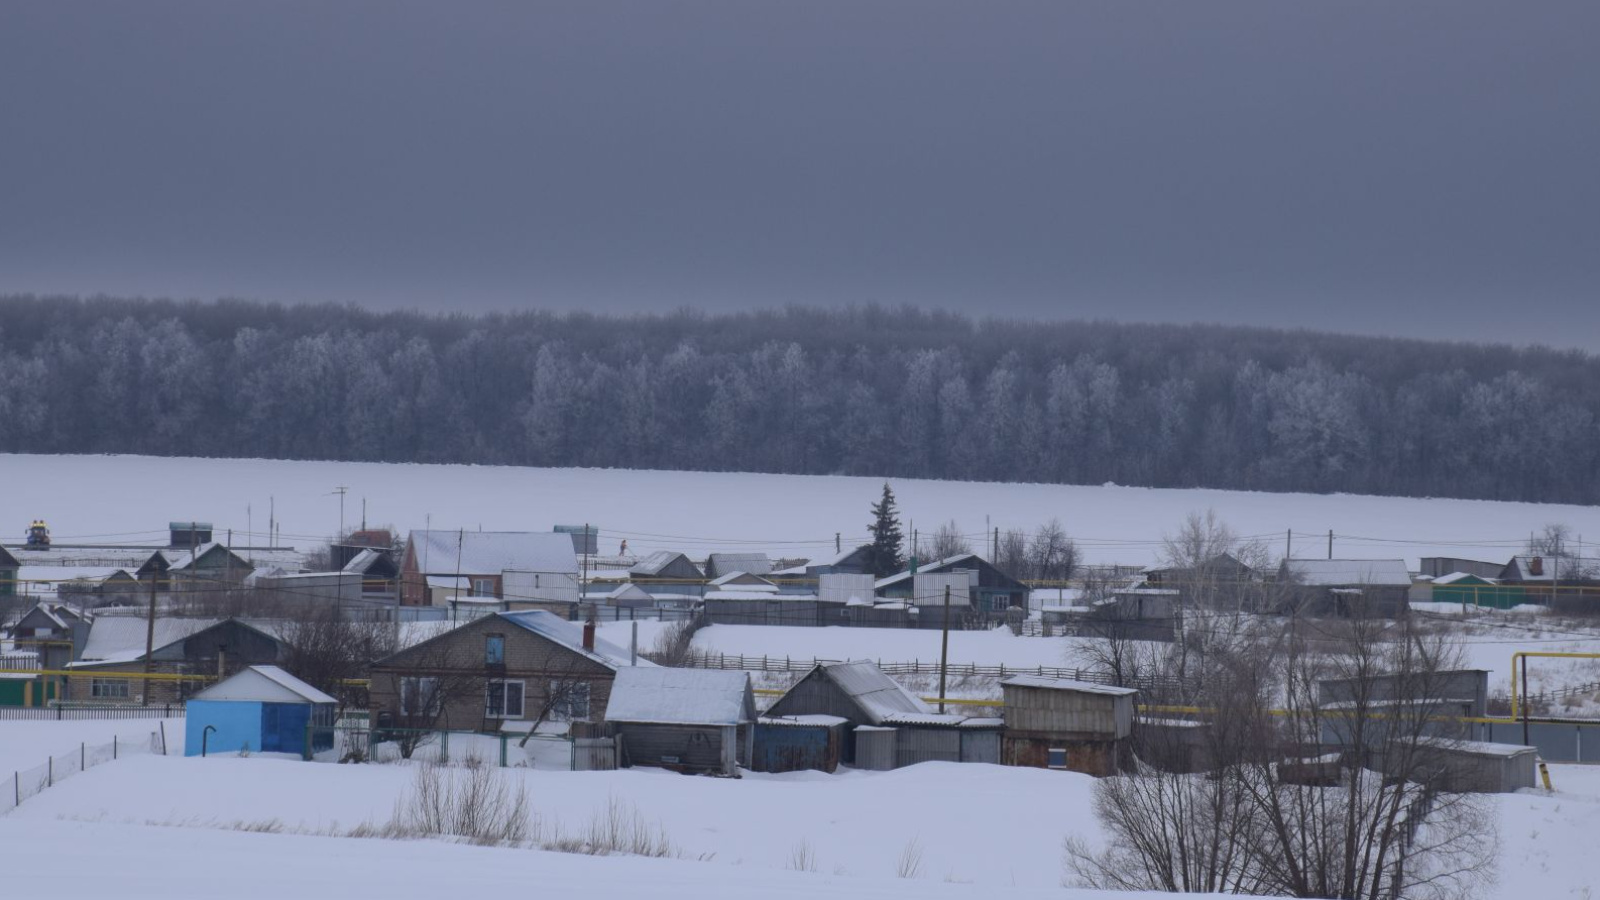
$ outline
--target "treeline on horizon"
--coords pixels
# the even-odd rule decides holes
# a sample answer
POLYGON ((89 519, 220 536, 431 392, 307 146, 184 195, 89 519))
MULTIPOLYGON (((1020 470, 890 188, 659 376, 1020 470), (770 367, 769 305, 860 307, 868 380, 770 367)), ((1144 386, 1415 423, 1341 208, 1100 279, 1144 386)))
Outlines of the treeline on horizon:
POLYGON ((351 307, 0 296, 0 452, 95 453, 678 469, 1409 495, 1585 503, 1600 501, 1600 359, 1580 352, 1236 327, 992 320, 906 308, 786 309, 752 313, 615 316, 537 312, 473 315, 377 312, 351 307))

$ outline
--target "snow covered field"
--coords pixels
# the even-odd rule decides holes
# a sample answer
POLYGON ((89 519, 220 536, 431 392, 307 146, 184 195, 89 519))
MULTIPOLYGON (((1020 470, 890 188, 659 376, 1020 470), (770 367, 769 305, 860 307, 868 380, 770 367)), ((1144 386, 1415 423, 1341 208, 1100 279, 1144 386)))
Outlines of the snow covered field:
MULTIPOLYGON (((926 764, 886 773, 750 775, 738 781, 690 777, 647 769, 595 774, 506 770, 508 777, 524 780, 536 813, 578 828, 607 803, 621 802, 662 827, 681 851, 681 858, 587 857, 523 849, 472 847, 435 840, 388 841, 292 833, 341 831, 362 822, 383 823, 413 782, 408 766, 345 766, 259 758, 132 757, 78 774, 0 817, 0 847, 31 864, 11 871, 5 883, 21 895, 161 897, 184 895, 175 873, 235 898, 310 896, 357 889, 395 896, 470 882, 476 890, 582 890, 599 897, 646 891, 657 897, 792 897, 826 895, 848 898, 1092 896, 1059 888, 1061 839, 1070 833, 1100 839, 1088 805, 1092 779, 1073 774, 968 764, 926 764), (895 877, 900 852, 913 840, 924 850, 916 878, 895 877), (796 850, 804 844, 814 859, 807 871, 795 871, 796 850), (284 833, 262 834, 232 830, 271 822, 284 833)), ((1600 768, 1552 765, 1556 792, 1528 791, 1499 797, 1500 882, 1484 900, 1583 897, 1600 876, 1589 846, 1600 823, 1600 768)), ((0 746, 11 744, 19 723, 0 721, 0 746)))
MULTIPOLYGON (((212 521, 221 540, 231 528, 235 543, 266 541, 269 498, 273 498, 285 542, 304 545, 328 538, 338 527, 341 504, 334 488, 348 486, 344 514, 347 525, 359 523, 364 498, 369 522, 412 528, 546 529, 555 524, 592 524, 600 530, 602 551, 613 552, 623 537, 634 554, 674 548, 696 555, 715 549, 749 549, 790 556, 831 556, 835 532, 846 542, 864 541, 868 504, 875 498, 882 479, 853 477, 141 457, 0 455, 0 470, 17 522, 0 522, 0 532, 17 541, 31 516, 47 518, 59 543, 136 543, 164 539, 168 520, 212 521)), ((903 516, 925 533, 951 519, 976 536, 989 526, 1030 529, 1058 516, 1091 562, 1151 563, 1163 537, 1190 512, 1212 508, 1240 534, 1261 537, 1281 549, 1286 530, 1294 529, 1298 554, 1323 555, 1328 530, 1336 531, 1335 553, 1355 557, 1460 556, 1500 560, 1516 552, 1529 533, 1551 522, 1565 522, 1576 533, 1600 537, 1600 510, 1588 507, 1478 501, 1081 486, 893 480, 903 516)))

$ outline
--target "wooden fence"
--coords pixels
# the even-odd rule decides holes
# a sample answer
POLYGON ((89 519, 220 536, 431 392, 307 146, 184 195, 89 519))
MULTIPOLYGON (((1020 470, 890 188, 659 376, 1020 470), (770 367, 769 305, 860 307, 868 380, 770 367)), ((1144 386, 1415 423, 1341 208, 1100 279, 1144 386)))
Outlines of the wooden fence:
POLYGON ((61 706, 42 708, 0 707, 0 720, 40 720, 155 719, 181 717, 185 715, 184 705, 141 706, 124 705, 116 706, 61 706))
MULTIPOLYGON (((697 668, 770 672, 806 672, 818 664, 845 661, 783 656, 747 656, 697 652, 689 655, 682 665, 697 668)), ((950 663, 945 671, 949 677, 980 677, 1001 679, 1016 675, 1033 675, 1073 680, 1097 684, 1114 684, 1116 679, 1108 673, 1088 669, 1045 666, 982 665, 973 663, 950 663)), ((901 662, 874 660, 879 669, 890 675, 938 675, 941 667, 937 661, 919 661, 901 662)), ((1145 678, 1139 679, 1133 686, 1149 689, 1159 685, 1167 687, 1177 686, 1175 680, 1145 678)))

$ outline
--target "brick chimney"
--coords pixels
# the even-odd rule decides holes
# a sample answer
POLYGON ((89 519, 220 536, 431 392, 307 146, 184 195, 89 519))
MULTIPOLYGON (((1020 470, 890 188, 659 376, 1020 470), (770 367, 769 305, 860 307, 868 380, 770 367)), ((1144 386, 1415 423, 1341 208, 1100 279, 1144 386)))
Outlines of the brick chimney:
POLYGON ((1543 577, 1543 562, 1542 557, 1531 557, 1528 564, 1529 575, 1543 577))
POLYGON ((596 625, 595 621, 591 618, 584 623, 582 635, 582 645, 584 650, 588 652, 593 652, 595 648, 595 643, 596 625))

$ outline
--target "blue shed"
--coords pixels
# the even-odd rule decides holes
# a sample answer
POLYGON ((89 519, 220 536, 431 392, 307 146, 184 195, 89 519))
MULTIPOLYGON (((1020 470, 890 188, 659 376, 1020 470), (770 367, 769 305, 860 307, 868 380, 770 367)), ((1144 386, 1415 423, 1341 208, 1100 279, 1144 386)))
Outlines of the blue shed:
POLYGON ((244 749, 254 752, 305 754, 308 733, 312 752, 332 749, 336 699, 275 666, 259 665, 249 667, 192 697, 186 705, 186 757, 210 753, 236 753, 244 749))

